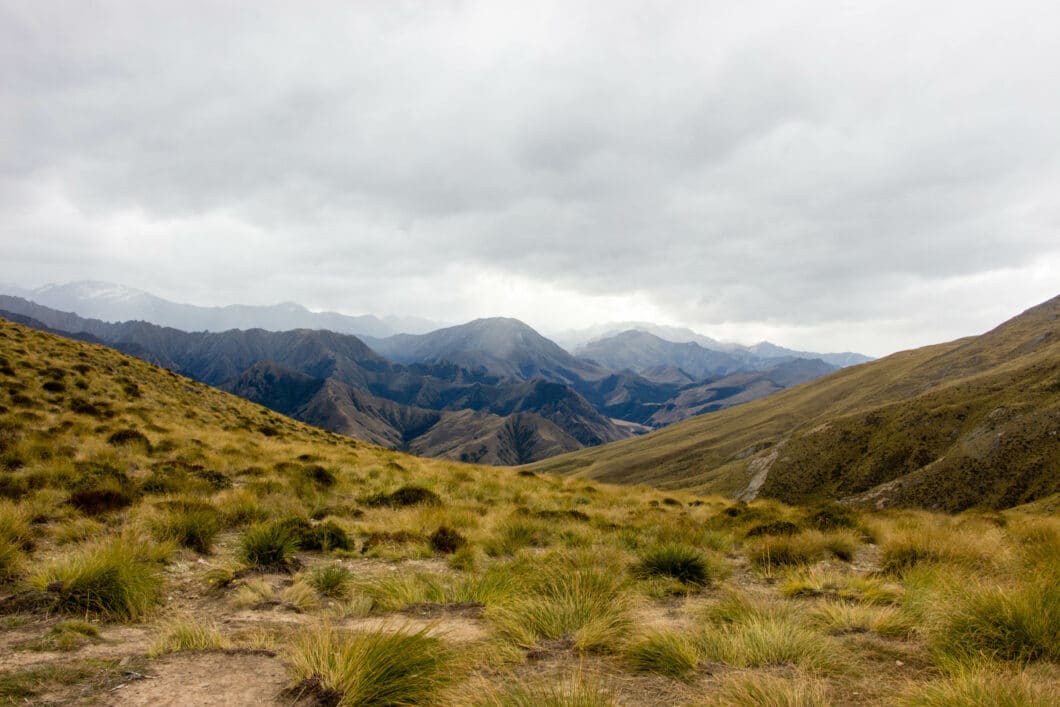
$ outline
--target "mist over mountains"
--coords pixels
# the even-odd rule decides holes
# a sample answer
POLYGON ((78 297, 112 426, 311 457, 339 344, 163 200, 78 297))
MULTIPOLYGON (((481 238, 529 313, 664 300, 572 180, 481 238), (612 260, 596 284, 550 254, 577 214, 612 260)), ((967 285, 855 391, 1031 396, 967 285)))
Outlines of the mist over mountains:
MULTIPOLYGON (((755 349, 731 344, 712 349, 713 339, 662 326, 653 330, 680 338, 689 333, 698 340, 674 343, 647 331, 627 330, 594 339, 572 354, 518 319, 488 318, 420 333, 385 333, 403 324, 413 329, 424 322, 313 312, 299 305, 203 307, 173 303, 144 292, 106 283, 84 282, 20 292, 23 296, 0 296, 0 315, 31 326, 104 344, 312 424, 376 444, 424 455, 491 464, 520 464, 629 437, 697 415, 743 403, 831 372, 838 366, 772 345, 755 349)), ((857 355, 834 354, 841 361, 857 361, 857 355)))

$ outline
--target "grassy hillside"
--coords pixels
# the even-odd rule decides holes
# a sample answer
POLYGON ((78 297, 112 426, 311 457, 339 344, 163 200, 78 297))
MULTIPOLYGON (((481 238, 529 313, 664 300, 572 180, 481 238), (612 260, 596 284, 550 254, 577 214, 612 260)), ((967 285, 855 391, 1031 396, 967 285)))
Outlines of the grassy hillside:
POLYGON ((75 342, 0 321, 0 704, 605 705, 1051 704, 1060 688, 1060 528, 1055 497, 1016 511, 941 516, 919 511, 862 512, 839 506, 789 507, 773 501, 741 502, 410 457, 316 429, 102 347, 75 342))
POLYGON ((795 503, 848 496, 874 505, 916 505, 953 511, 978 505, 1001 508, 1024 503, 1060 490, 1060 457, 1056 431, 1060 430, 1060 296, 1030 310, 985 335, 904 352, 841 371, 761 400, 680 423, 640 438, 561 456, 531 466, 535 471, 577 475, 609 482, 646 484, 749 497, 760 494, 795 503))

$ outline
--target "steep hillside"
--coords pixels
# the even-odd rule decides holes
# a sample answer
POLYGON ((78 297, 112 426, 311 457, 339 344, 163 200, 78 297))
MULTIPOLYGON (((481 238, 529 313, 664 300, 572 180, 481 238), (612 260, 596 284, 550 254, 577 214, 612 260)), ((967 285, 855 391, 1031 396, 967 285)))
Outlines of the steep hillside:
POLYGON ((625 483, 647 483, 667 488, 692 488, 748 497, 763 494, 795 503, 825 498, 849 498, 871 505, 915 505, 956 511, 976 504, 1007 508, 1060 490, 1060 457, 1057 440, 1060 418, 1060 296, 1033 308, 984 335, 900 353, 839 372, 760 400, 676 424, 640 438, 551 459, 530 468, 625 483))

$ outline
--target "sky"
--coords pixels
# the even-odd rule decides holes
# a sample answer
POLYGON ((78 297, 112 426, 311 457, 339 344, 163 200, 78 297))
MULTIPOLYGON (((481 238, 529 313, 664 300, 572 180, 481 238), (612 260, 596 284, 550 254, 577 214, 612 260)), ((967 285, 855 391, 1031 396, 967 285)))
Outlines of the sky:
POLYGON ((24 287, 88 279, 120 282, 177 301, 206 305, 299 302, 315 310, 420 316, 452 323, 483 316, 515 316, 546 333, 611 321, 641 320, 692 328, 713 338, 877 355, 981 332, 1060 292, 1060 4, 1051 1, 647 2, 358 1, 354 2, 66 2, 0 0, 0 281, 24 287))

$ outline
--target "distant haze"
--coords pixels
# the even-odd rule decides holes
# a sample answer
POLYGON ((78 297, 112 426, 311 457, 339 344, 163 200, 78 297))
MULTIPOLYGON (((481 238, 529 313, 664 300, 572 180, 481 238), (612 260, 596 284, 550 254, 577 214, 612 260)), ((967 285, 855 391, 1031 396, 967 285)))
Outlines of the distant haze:
POLYGON ((1053 2, 600 2, 93 2, 0 2, 0 281, 26 288, 86 279, 122 283, 171 300, 206 306, 297 302, 315 310, 460 322, 487 316, 513 316, 548 334, 631 320, 692 329, 715 339, 877 355, 983 331, 1057 293, 1060 280, 1060 6, 1053 2))

